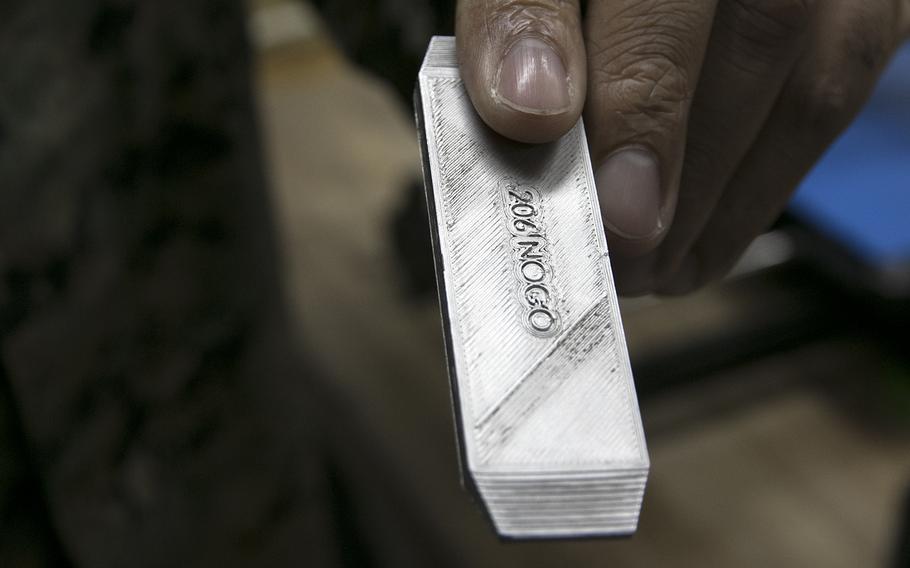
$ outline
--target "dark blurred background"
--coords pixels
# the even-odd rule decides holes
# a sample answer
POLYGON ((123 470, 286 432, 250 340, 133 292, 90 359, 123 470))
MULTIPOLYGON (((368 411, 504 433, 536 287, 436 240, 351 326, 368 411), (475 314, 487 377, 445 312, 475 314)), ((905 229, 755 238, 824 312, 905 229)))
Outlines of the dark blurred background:
POLYGON ((502 544, 460 485, 410 97, 422 52, 431 33, 452 33, 452 3, 381 0, 138 2, 111 0, 71 3, 13 0, 0 6, 0 566, 515 566, 910 567, 910 162, 910 50, 899 52, 867 109, 806 181, 788 213, 752 246, 727 280, 686 298, 624 300, 622 310, 653 462, 638 535, 628 540, 502 544))

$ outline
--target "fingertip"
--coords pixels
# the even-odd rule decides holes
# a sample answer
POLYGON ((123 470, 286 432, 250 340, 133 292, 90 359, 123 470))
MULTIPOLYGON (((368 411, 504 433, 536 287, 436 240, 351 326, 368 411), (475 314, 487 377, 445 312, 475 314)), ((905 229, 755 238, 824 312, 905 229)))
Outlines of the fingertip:
POLYGON ((561 56, 546 42, 536 37, 522 37, 513 43, 507 50, 502 60, 492 88, 492 97, 495 101, 521 113, 546 116, 563 114, 569 110, 571 101, 569 76, 561 56))
POLYGON ((671 203, 663 195, 659 165, 655 154, 644 147, 630 146, 611 153, 595 170, 595 180, 605 229, 608 235, 610 250, 623 256, 638 257, 653 252, 662 241, 668 228, 671 203))
POLYGON ((465 74, 465 81, 474 106, 486 124, 501 135, 520 142, 531 143, 542 143, 556 140, 570 130, 579 121, 584 97, 584 86, 570 77, 563 59, 550 45, 539 39, 531 37, 520 39, 507 49, 505 55, 493 71, 465 74))
POLYGON ((504 104, 498 108, 494 108, 485 113, 480 113, 487 125, 500 134, 505 137, 519 142, 537 144, 555 141, 568 132, 577 123, 580 113, 567 112, 560 115, 543 115, 533 114, 514 109, 506 109, 504 104))
POLYGON ((633 147, 614 152, 600 165, 595 174, 595 181, 601 197, 601 207, 605 223, 612 232, 628 240, 648 241, 664 228, 661 216, 661 183, 657 161, 652 153, 644 149, 633 147))
POLYGON ((459 3, 456 42, 460 71, 472 103, 484 122, 496 132, 508 138, 525 143, 541 143, 556 140, 574 127, 580 118, 587 90, 586 75, 587 65, 577 3, 527 2, 459 3))

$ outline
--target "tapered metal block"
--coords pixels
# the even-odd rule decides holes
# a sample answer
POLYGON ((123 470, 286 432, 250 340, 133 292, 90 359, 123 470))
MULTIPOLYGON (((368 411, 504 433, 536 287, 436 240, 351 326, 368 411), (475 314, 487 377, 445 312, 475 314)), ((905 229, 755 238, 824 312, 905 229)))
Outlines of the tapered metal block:
POLYGON ((476 492, 500 535, 513 538, 574 537, 629 534, 635 531, 649 467, 648 458, 583 127, 581 122, 555 143, 530 145, 507 140, 489 129, 476 114, 458 74, 454 38, 433 38, 420 73, 416 101, 454 407, 465 484, 476 492))

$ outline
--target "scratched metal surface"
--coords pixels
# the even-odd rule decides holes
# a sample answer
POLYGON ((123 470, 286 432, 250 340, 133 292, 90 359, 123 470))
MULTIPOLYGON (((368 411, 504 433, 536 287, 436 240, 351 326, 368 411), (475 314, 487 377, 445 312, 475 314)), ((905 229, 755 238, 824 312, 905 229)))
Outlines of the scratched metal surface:
POLYGON ((512 537, 561 537, 625 534, 635 531, 648 469, 648 459, 582 124, 553 144, 529 145, 508 141, 488 129, 477 116, 458 75, 453 38, 436 38, 431 43, 419 77, 418 121, 421 126, 442 301, 462 455, 469 483, 477 490, 500 535, 512 537))

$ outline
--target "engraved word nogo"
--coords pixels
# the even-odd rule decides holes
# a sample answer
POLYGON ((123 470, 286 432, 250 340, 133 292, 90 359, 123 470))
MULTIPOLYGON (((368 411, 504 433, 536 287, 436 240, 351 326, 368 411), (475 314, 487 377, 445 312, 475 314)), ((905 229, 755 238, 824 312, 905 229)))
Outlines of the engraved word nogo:
POLYGON ((532 186, 521 184, 510 178, 505 178, 500 183, 500 191, 502 195, 506 225, 512 236, 510 241, 514 263, 514 270, 518 283, 518 296, 525 309, 524 322, 531 333, 541 337, 550 337, 558 331, 560 326, 560 319, 555 306, 555 297, 552 278, 552 268, 550 263, 547 238, 543 227, 542 202, 540 192, 532 186))

